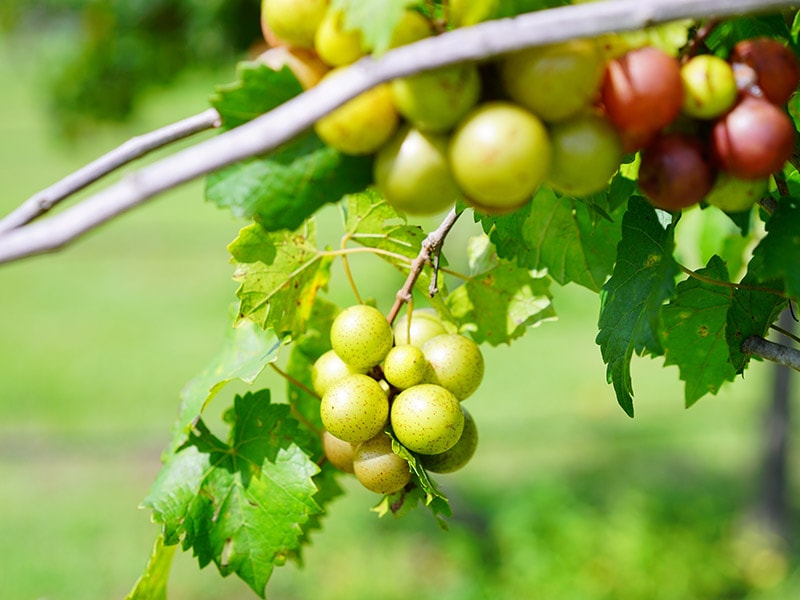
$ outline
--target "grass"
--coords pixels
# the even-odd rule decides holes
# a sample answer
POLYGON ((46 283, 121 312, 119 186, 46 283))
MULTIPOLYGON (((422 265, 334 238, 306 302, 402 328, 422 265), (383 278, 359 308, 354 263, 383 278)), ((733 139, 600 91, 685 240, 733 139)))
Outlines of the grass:
MULTIPOLYGON (((452 498, 456 517, 450 534, 441 534, 423 511, 402 521, 378 520, 367 510, 377 499, 349 481, 347 495, 334 503, 324 532, 315 534, 302 570, 291 565, 276 571, 269 589, 273 599, 456 598, 794 598, 800 589, 796 566, 742 535, 740 516, 757 489, 761 414, 768 398, 771 366, 756 363, 742 380, 685 411, 676 368, 662 369, 660 360, 636 359, 633 366, 637 416, 631 421, 616 405, 595 341, 598 296, 577 288, 555 289, 560 322, 541 325, 513 346, 486 350, 487 379, 469 405, 482 435, 479 453, 465 472, 440 478, 452 498)), ((60 253, 0 268, 0 499, 0 598, 86 600, 123 597, 144 566, 156 528, 138 507, 159 467, 159 453, 166 443, 181 387, 217 350, 235 288, 225 247, 242 224, 202 202, 202 184, 193 182, 108 225, 60 253)), ((15 68, 7 54, 0 58, 0 78, 7 83, 0 98, 0 212, 6 213, 23 199, 128 137, 202 109, 214 79, 200 76, 152 97, 139 120, 66 149, 51 138, 31 79, 15 68)), ((252 593, 236 579, 222 580, 212 568, 199 572, 191 556, 178 552, 169 590, 173 599, 252 598, 252 593)), ((359 288, 386 308, 400 280, 371 257, 353 261, 359 288)), ((475 229, 463 222, 447 243, 451 253, 475 229)), ((354 300, 346 285, 338 284, 330 294, 343 304, 354 300)), ((225 394, 209 409, 216 414, 224 408, 225 394)), ((284 386, 271 375, 259 383, 284 386)))

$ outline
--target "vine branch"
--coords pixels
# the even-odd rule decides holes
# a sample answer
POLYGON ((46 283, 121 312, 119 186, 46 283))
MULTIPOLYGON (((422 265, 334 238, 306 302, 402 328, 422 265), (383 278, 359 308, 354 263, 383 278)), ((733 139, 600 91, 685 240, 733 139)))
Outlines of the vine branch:
POLYGON ((744 353, 762 358, 796 370, 800 371, 800 351, 786 346, 769 341, 759 336, 751 336, 744 341, 741 348, 744 353))
POLYGON ((389 51, 380 58, 366 57, 343 71, 342 76, 325 81, 252 121, 142 168, 58 215, 0 234, 0 264, 57 250, 89 231, 166 191, 238 161, 271 151, 300 134, 341 104, 377 85, 396 78, 457 63, 480 60, 523 48, 614 32, 629 31, 680 19, 719 18, 756 12, 778 11, 795 5, 792 0, 610 0, 603 2, 569 5, 488 22, 452 31, 389 51))

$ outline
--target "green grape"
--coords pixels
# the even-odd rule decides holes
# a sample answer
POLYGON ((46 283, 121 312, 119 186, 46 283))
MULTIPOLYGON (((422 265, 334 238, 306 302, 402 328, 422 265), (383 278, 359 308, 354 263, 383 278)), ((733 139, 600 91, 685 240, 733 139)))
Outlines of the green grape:
POLYGON ((321 437, 324 455, 329 462, 335 467, 341 471, 348 473, 354 473, 353 463, 355 447, 352 443, 344 441, 334 436, 328 430, 323 430, 321 437))
POLYGON ((465 194, 467 202, 476 209, 487 214, 500 214, 512 211, 529 202, 533 194, 546 177, 550 169, 551 149, 547 131, 539 119, 527 110, 508 102, 488 102, 479 106, 464 119, 452 135, 448 152, 451 169, 455 179, 465 194))
POLYGON ((391 82, 392 97, 398 112, 420 130, 441 132, 452 129, 479 100, 481 85, 477 69, 474 65, 462 64, 438 69, 403 78, 396 79, 391 82))
POLYGON ((704 200, 708 204, 730 213, 742 212, 750 209, 762 198, 768 194, 769 180, 765 178, 753 180, 745 180, 734 177, 724 172, 719 172, 713 187, 704 200))
POLYGON ((326 63, 333 66, 343 66, 354 62, 366 54, 362 41, 362 37, 360 31, 344 30, 344 12, 330 8, 316 31, 314 46, 320 58, 326 63))
POLYGON ((392 441, 389 436, 382 432, 357 446, 354 454, 353 467, 357 479, 368 490, 381 494, 392 494, 402 489, 411 479, 411 472, 408 462, 393 452, 392 447, 392 441))
MULTIPOLYGON (((316 134, 329 146, 343 153, 353 155, 365 155, 374 153, 392 137, 400 121, 393 102, 389 84, 381 84, 359 95, 320 119, 315 125, 316 134)), ((323 80, 338 76, 343 68, 331 70, 323 80)))
POLYGON ((312 368, 311 376, 313 389, 322 397, 332 384, 350 374, 362 373, 366 373, 367 369, 359 369, 347 364, 338 356, 334 350, 329 350, 321 355, 315 362, 312 368))
POLYGON ((608 121, 594 114, 587 114, 553 125, 550 130, 553 153, 551 169, 548 178, 548 184, 557 191, 571 195, 582 196, 597 192, 607 187, 610 179, 619 167, 623 154, 622 142, 617 131, 608 121))
POLYGON ((369 439, 382 431, 387 421, 389 410, 388 397, 377 381, 366 375, 360 374, 352 374, 334 383, 327 391, 321 400, 320 413, 323 425, 330 433, 341 440, 355 444, 369 439))
POLYGON ((552 45, 525 49, 506 56, 500 63, 500 73, 503 86, 511 99, 528 109, 545 121, 554 122, 572 117, 591 104, 598 95, 604 72, 604 60, 595 42, 588 39, 579 39, 552 45))
POLYGON ((282 41, 292 46, 309 48, 313 47, 316 30, 326 14, 329 0, 262 0, 262 17, 266 24, 265 26, 271 33, 282 41))
POLYGON ((391 349, 384 360, 383 369, 384 376, 391 385, 403 390, 423 382, 428 374, 428 364, 422 351, 419 347, 408 344, 396 345, 391 349))
POLYGON ((721 58, 711 55, 699 55, 694 57, 682 66, 680 72, 683 84, 684 96, 682 111, 686 114, 697 119, 712 119, 722 115, 730 109, 736 101, 738 93, 734 72, 730 64, 721 58))
POLYGON ((406 389, 395 397, 391 407, 390 420, 393 431, 398 441, 411 451, 423 454, 439 454, 453 447, 461 436, 464 425, 464 416, 458 399, 450 392, 441 386, 433 384, 421 384, 406 389))
POLYGON ((331 327, 330 336, 333 349, 336 353, 345 363, 358 370, 365 370, 378 364, 383 360, 393 345, 393 335, 392 328, 381 312, 376 308, 366 305, 354 305, 343 310, 334 320, 331 327))
POLYGON ((457 443, 451 448, 443 453, 432 455, 420 455, 420 462, 426 470, 436 473, 451 473, 461 469, 468 463, 474 454, 478 443, 478 432, 474 419, 467 410, 462 408, 464 415, 464 426, 462 434, 457 443))
POLYGON ((464 27, 474 25, 480 22, 490 19, 498 8, 499 0, 450 0, 449 5, 449 21, 455 27, 464 27))
POLYGON ((473 340, 458 334, 444 334, 433 338, 423 345, 422 350, 431 367, 432 381, 453 393, 459 400, 463 400, 470 396, 480 385, 484 374, 484 360, 479 347, 473 340))
POLYGON ((422 132, 404 125, 391 140, 378 151, 374 165, 374 183, 384 195, 388 203, 398 211, 416 215, 432 215, 437 214, 450 207, 461 194, 452 176, 447 160, 447 138, 442 134, 422 132))
POLYGON ((392 33, 388 48, 395 48, 415 42, 429 37, 434 33, 431 24, 425 16, 414 10, 406 10, 392 33))
POLYGON ((412 344, 420 348, 430 339, 442 334, 447 333, 445 326, 432 309, 418 309, 413 311, 409 327, 409 318, 407 313, 400 317, 394 324, 394 335, 396 344, 412 344))

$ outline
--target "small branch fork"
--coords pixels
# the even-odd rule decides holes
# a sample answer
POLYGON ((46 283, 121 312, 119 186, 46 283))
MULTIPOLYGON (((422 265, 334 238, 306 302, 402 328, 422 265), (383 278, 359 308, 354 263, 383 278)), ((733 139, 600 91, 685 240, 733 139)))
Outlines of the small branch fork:
MULTIPOLYGON (((521 15, 515 18, 495 20, 452 31, 391 50, 379 58, 366 57, 348 68, 339 77, 325 81, 265 114, 241 126, 185 149, 134 172, 59 214, 37 223, 24 224, 47 210, 49 199, 37 207, 38 200, 8 220, 0 232, 0 264, 59 249, 88 232, 170 189, 241 160, 271 151, 305 131, 319 119, 347 101, 375 86, 393 79, 457 63, 481 60, 524 48, 614 32, 629 31, 680 19, 713 19, 756 12, 774 12, 793 7, 793 0, 610 0, 605 2, 576 4, 521 15)), ((80 189, 95 179, 95 175, 82 178, 71 186, 80 189)), ((97 177, 116 166, 112 165, 96 172, 97 177)), ((68 185, 61 194, 71 194, 68 185)))

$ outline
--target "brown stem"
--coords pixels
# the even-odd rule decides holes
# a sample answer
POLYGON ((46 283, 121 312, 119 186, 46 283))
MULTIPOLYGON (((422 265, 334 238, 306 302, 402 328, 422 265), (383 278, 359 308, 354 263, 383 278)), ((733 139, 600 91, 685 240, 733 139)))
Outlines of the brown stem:
POLYGON ((308 394, 320 400, 321 400, 320 396, 313 390, 309 388, 301 382, 296 379, 278 367, 274 363, 270 363, 270 367, 275 371, 282 377, 286 379, 291 384, 299 388, 308 394))
POLYGON ((705 47, 705 42, 714 29, 720 24, 720 20, 715 18, 710 18, 701 26, 697 29, 693 37, 689 40, 682 58, 682 62, 686 62, 691 58, 702 52, 705 47))
POLYGON ((678 264, 679 268, 687 275, 702 282, 729 288, 763 292, 773 294, 780 297, 786 298, 787 296, 783 293, 777 290, 760 286, 755 286, 744 284, 724 281, 701 275, 685 266, 679 263, 678 264))

